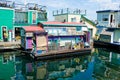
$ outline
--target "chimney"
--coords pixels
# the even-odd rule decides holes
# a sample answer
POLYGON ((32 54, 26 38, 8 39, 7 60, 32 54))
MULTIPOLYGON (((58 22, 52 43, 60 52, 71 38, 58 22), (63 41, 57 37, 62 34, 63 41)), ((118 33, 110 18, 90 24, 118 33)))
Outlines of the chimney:
POLYGON ((43 24, 39 22, 38 21, 37 26, 43 28, 43 24))
POLYGON ((66 19, 64 19, 63 22, 64 24, 66 21, 66 19))

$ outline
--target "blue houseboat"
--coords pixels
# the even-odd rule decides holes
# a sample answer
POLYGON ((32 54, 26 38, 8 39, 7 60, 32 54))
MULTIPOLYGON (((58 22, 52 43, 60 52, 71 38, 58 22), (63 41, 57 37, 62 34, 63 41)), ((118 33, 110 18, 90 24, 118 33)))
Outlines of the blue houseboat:
POLYGON ((106 48, 113 49, 119 51, 120 51, 120 34, 119 36, 120 32, 120 18, 119 20, 120 14, 119 15, 120 11, 118 10, 103 10, 101 11, 97 11, 97 15, 98 25, 96 26, 99 26, 98 31, 100 34, 97 35, 99 35, 99 39, 94 41, 94 46, 101 46, 106 48))
POLYGON ((52 44, 53 42, 57 45, 59 45, 59 47, 64 47, 64 49, 69 45, 70 47, 70 45, 72 46, 76 44, 81 42, 86 43, 90 43, 90 38, 91 38, 90 34, 91 36, 89 29, 88 31, 88 27, 83 23, 77 22, 65 22, 51 21, 47 21, 49 22, 45 22, 43 23, 44 29, 48 32, 48 36, 49 44, 52 44))

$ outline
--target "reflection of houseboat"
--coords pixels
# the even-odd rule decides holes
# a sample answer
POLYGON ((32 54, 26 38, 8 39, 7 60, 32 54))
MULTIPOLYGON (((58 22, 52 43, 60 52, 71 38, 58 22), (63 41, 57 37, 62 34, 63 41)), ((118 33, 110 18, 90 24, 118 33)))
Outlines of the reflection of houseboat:
POLYGON ((93 72, 91 69, 93 68, 93 64, 89 64, 91 63, 91 56, 87 57, 89 56, 82 56, 80 57, 79 57, 71 59, 66 59, 51 61, 53 60, 45 61, 37 61, 33 62, 27 61, 29 62, 22 61, 24 62, 23 65, 23 69, 21 70, 25 71, 22 73, 24 74, 26 79, 29 80, 27 79, 38 80, 56 80, 60 78, 63 79, 71 79, 75 80, 79 78, 80 80, 81 76, 83 80, 84 79, 86 80, 93 77, 90 74, 89 76, 87 75, 93 72), (82 77, 83 75, 86 76, 88 77, 82 77), (76 75, 72 76, 74 75, 72 74, 78 74, 76 75))
POLYGON ((4 53, 2 51, 2 54, 0 54, 0 79, 3 80, 11 80, 13 76, 14 78, 15 74, 15 68, 14 70, 15 64, 15 56, 14 52, 10 52, 6 53, 8 52, 4 53))
POLYGON ((116 75, 119 75, 120 67, 119 68, 120 64, 120 61, 119 63, 120 59, 120 54, 114 52, 110 52, 106 50, 104 50, 101 48, 99 49, 97 49, 99 54, 96 54, 97 57, 95 57, 94 70, 94 74, 96 79, 104 80, 105 79, 113 79, 114 80, 116 77, 116 80, 119 80, 120 77, 116 75))

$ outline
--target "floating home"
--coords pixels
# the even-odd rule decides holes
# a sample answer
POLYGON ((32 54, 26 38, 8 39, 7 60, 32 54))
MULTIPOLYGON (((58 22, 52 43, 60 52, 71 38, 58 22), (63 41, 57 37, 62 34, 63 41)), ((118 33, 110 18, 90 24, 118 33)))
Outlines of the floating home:
MULTIPOLYGON (((66 47, 71 46, 69 45, 73 46, 73 45, 81 42, 86 43, 84 42, 90 43, 90 37, 91 39, 90 33, 87 26, 85 24, 78 22, 79 23, 75 22, 63 22, 51 21, 47 21, 49 22, 45 22, 43 23, 44 29, 48 32, 48 36, 49 44, 55 43, 53 44, 57 46, 58 46, 58 45, 65 48, 66 47)), ((56 48, 59 48, 57 47, 53 46, 56 48)))
POLYGON ((48 51, 48 41, 47 32, 45 32, 43 28, 35 26, 26 26, 22 28, 21 31, 21 43, 22 41, 21 46, 25 51, 29 51, 30 49, 31 53, 37 54, 36 55, 41 53, 44 52, 48 51))
POLYGON ((103 10, 99 11, 96 11, 97 15, 97 18, 98 24, 96 25, 100 26, 111 27, 115 27, 116 28, 120 27, 120 10, 103 10))
POLYGON ((120 49, 120 34, 119 36, 120 32, 120 28, 108 28, 104 31, 102 31, 97 41, 94 41, 94 45, 101 46, 106 48, 115 49, 119 51, 120 49))
POLYGON ((86 25, 85 25, 81 23, 62 23, 60 22, 56 23, 57 28, 53 27, 46 27, 45 24, 48 25, 47 23, 51 23, 49 22, 45 22, 42 24, 44 27, 44 29, 39 26, 34 27, 30 26, 26 27, 23 27, 21 31, 21 42, 22 42, 21 44, 22 48, 26 51, 24 52, 31 55, 29 56, 31 56, 36 59, 36 58, 39 59, 50 59, 56 57, 62 57, 76 55, 86 54, 90 53, 91 49, 92 48, 86 48, 85 50, 84 46, 84 42, 89 42, 89 31, 88 34, 85 30, 86 33, 86 34, 79 29, 79 31, 78 32, 74 32, 76 31, 76 27, 73 26, 78 26, 77 28, 83 27, 84 30, 88 29, 87 28, 86 25), (35 48, 33 43, 32 43, 35 39, 35 42, 34 43, 36 44, 35 48), (55 33, 57 32, 61 32, 59 34, 55 33), (53 32, 52 34, 49 32, 53 32), (35 38, 34 40, 33 38, 34 36, 35 38), (66 24, 66 28, 65 26, 66 24), (77 33, 79 34, 76 34, 77 33))
POLYGON ((89 31, 91 35, 90 34, 91 38, 91 41, 94 37, 95 39, 95 35, 97 31, 96 24, 92 21, 90 19, 86 18, 87 12, 87 10, 79 9, 80 8, 75 9, 65 8, 66 9, 55 10, 54 9, 53 14, 55 21, 61 22, 65 22, 63 21, 68 22, 77 22, 77 23, 81 22, 85 24, 87 25, 85 26, 87 26, 89 31))
POLYGON ((96 41, 94 41, 94 45, 101 45, 102 47, 115 48, 118 50, 120 50, 120 44, 119 46, 120 40, 120 35, 119 37, 120 31, 120 18, 119 20, 120 15, 120 11, 118 10, 105 10, 101 11, 97 11, 97 18, 99 29, 98 27, 99 31, 98 29, 99 35, 99 39, 96 41))
POLYGON ((4 34, 7 34, 7 41, 16 41, 20 40, 20 28, 24 26, 28 26, 37 24, 38 22, 42 22, 47 21, 47 17, 46 6, 36 4, 32 3, 30 3, 26 4, 26 5, 10 1, 4 0, 0 0, 0 25, 1 29, 0 27, 0 41, 4 41, 4 34))

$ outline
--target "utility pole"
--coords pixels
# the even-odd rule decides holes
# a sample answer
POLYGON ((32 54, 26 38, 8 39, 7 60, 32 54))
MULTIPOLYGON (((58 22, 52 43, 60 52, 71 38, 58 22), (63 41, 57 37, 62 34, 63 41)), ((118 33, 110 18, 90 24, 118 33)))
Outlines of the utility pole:
POLYGON ((120 27, 120 5, 119 3, 118 15, 118 27, 120 27))
POLYGON ((24 0, 24 5, 28 4, 27 3, 27 0, 24 0))
POLYGON ((120 21, 120 5, 119 3, 118 9, 118 13, 117 16, 118 14, 117 20, 117 24, 116 24, 118 29, 120 21))

